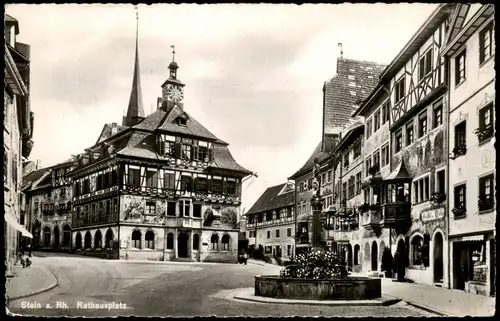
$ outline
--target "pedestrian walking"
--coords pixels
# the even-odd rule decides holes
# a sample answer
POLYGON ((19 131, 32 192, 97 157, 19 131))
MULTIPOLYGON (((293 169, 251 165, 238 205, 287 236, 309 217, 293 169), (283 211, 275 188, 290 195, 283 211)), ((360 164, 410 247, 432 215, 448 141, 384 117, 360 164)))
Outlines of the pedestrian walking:
POLYGON ((243 256, 243 261, 245 265, 247 265, 248 255, 245 250, 243 256))
POLYGON ((31 244, 29 242, 27 245, 28 255, 30 257, 32 257, 31 251, 32 252, 31 244))

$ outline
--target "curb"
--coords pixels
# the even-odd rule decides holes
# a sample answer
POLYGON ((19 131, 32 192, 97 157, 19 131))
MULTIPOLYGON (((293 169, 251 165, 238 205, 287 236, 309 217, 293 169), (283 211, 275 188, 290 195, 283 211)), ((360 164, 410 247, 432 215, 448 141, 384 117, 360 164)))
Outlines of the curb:
POLYGON ((53 274, 51 270, 46 267, 45 268, 54 278, 55 282, 54 282, 47 286, 39 290, 37 290, 24 294, 13 297, 9 297, 9 301, 15 300, 35 295, 46 292, 58 286, 59 284, 58 280, 54 273, 53 274))
POLYGON ((436 314, 442 317, 452 317, 452 315, 446 313, 432 308, 428 307, 424 305, 418 304, 411 301, 408 301, 404 300, 407 304, 419 309, 435 314, 436 314))

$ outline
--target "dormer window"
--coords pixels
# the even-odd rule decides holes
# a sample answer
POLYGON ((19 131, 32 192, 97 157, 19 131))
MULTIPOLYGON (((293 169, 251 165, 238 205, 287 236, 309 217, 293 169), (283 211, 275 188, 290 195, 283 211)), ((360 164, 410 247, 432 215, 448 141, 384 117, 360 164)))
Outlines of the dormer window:
POLYGON ((187 120, 183 118, 178 118, 178 125, 181 126, 187 126, 187 120))

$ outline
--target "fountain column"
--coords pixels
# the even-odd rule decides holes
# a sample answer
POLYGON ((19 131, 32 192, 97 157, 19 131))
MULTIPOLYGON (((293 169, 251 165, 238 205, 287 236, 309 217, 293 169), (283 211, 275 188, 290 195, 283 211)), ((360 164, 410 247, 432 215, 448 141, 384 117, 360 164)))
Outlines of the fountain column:
POLYGON ((313 213, 312 236, 312 248, 322 248, 322 241, 321 234, 322 230, 321 217, 323 205, 323 200, 321 196, 320 183, 320 166, 318 158, 314 158, 313 175, 313 195, 311 199, 311 204, 313 213))

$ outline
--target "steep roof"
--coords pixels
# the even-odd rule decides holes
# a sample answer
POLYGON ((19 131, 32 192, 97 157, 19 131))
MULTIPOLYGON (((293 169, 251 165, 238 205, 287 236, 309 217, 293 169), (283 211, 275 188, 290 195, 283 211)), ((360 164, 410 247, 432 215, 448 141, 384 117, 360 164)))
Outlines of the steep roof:
POLYGON ((282 184, 267 188, 264 192, 245 215, 253 214, 272 210, 295 204, 295 194, 294 190, 284 193, 280 194, 280 193, 287 183, 282 184))
POLYGON ((336 134, 340 129, 348 120, 356 109, 359 102, 367 98, 368 96, 376 86, 378 82, 378 77, 386 66, 375 62, 354 60, 350 59, 340 58, 337 61, 337 75, 324 83, 324 97, 323 128, 324 134, 336 134))
POLYGON ((122 131, 127 128, 126 126, 122 126, 115 123, 111 124, 110 123, 106 123, 103 128, 99 137, 96 143, 97 144, 118 133, 122 131), (112 132, 113 126, 116 126, 116 133, 113 134, 112 132))
POLYGON ((168 114, 168 115, 161 125, 157 129, 182 134, 190 135, 198 137, 207 138, 211 140, 217 140, 217 137, 213 134, 187 113, 177 106, 174 106, 168 114), (178 117, 183 117, 187 118, 186 125, 180 125, 177 121, 178 117))
POLYGON ((32 187, 33 183, 34 183, 41 179, 43 175, 50 171, 46 168, 42 168, 31 172, 23 177, 23 181, 21 189, 23 191, 32 187))
POLYGON ((211 168, 217 168, 230 170, 239 171, 247 174, 251 174, 251 172, 243 167, 237 163, 231 154, 227 145, 219 144, 215 143, 214 146, 214 162, 211 168))
POLYGON ((295 179, 304 174, 313 168, 315 158, 318 158, 319 163, 328 157, 328 153, 322 151, 322 143, 320 142, 310 156, 302 167, 289 178, 291 179, 295 179))

